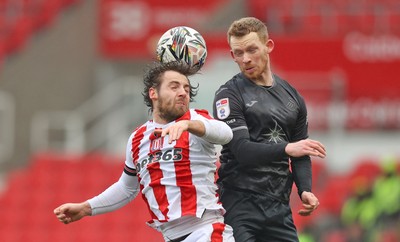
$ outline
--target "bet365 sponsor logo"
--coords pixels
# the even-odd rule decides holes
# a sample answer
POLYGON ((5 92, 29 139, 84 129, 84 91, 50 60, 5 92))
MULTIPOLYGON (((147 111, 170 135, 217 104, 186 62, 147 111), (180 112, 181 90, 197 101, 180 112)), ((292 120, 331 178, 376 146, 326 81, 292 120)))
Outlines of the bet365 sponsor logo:
POLYGON ((173 162, 182 160, 182 149, 180 148, 173 148, 175 149, 171 149, 163 150, 164 151, 159 150, 149 154, 148 158, 142 160, 136 164, 136 169, 138 173, 142 170, 141 169, 152 163, 156 162, 165 161, 173 161, 173 162))

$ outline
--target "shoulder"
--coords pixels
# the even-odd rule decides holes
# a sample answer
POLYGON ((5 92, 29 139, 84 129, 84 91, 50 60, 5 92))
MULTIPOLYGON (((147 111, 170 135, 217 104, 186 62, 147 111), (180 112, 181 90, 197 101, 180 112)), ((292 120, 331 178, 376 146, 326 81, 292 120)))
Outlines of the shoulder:
POLYGON ((295 89, 288 81, 282 78, 276 74, 273 74, 274 79, 277 85, 280 85, 291 89, 295 89))
POLYGON ((244 83, 244 79, 242 75, 239 73, 234 76, 224 84, 219 87, 215 93, 216 98, 217 97, 236 96, 241 93, 241 87, 243 84, 241 83, 244 83))
POLYGON ((274 75, 274 80, 275 80, 277 85, 281 86, 288 91, 297 95, 300 95, 296 88, 290 84, 287 80, 283 79, 282 78, 275 74, 274 75))
POLYGON ((229 80, 225 83, 219 87, 219 88, 216 92, 216 94, 224 90, 231 89, 229 90, 236 89, 239 83, 243 81, 243 78, 241 74, 239 73, 234 76, 229 80))
POLYGON ((305 107, 305 101, 303 97, 298 90, 287 81, 283 79, 276 75, 274 75, 277 85, 281 86, 284 90, 284 92, 288 93, 292 99, 293 100, 301 107, 305 107))
POLYGON ((212 119, 212 117, 210 116, 208 111, 204 109, 198 109, 190 108, 185 114, 176 120, 176 121, 185 120, 190 120, 207 119, 212 119))
POLYGON ((212 118, 208 111, 204 109, 190 109, 190 112, 193 114, 190 116, 194 117, 199 116, 197 117, 202 117, 208 119, 212 119, 212 118))
POLYGON ((132 131, 131 136, 132 138, 135 135, 143 133, 148 129, 148 125, 154 123, 150 120, 148 121, 147 122, 142 124, 143 125, 138 126, 132 131))

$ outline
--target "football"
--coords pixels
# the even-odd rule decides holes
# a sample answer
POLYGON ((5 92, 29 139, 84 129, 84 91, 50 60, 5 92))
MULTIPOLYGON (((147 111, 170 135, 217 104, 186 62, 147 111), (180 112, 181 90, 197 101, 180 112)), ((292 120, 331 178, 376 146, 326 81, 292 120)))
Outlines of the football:
POLYGON ((156 52, 158 60, 163 63, 173 61, 182 61, 198 71, 201 69, 205 62, 207 56, 207 52, 206 43, 204 39, 200 33, 194 29, 186 26, 178 26, 170 29, 165 32, 160 38, 158 42, 156 52))

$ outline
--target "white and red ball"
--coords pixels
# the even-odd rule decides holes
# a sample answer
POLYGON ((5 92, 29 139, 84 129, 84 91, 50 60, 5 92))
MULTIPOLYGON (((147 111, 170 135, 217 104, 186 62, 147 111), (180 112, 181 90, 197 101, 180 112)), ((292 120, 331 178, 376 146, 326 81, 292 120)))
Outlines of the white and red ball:
POLYGON ((160 38, 157 45, 157 51, 156 49, 157 58, 160 62, 181 61, 198 70, 204 65, 207 55, 206 43, 204 39, 200 33, 192 28, 185 26, 178 26, 170 29, 165 32, 160 38))

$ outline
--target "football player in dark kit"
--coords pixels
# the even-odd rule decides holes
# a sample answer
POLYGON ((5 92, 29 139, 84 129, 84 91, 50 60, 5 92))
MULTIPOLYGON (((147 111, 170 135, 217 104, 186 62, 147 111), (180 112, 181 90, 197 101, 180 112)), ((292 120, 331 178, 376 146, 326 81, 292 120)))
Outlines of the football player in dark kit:
POLYGON ((305 102, 301 96, 290 84, 271 72, 269 54, 273 49, 274 43, 268 36, 267 28, 264 23, 254 17, 246 17, 233 22, 228 31, 228 41, 233 59, 238 65, 241 72, 223 85, 216 91, 214 103, 214 117, 226 122, 233 129, 233 139, 221 149, 219 176, 220 199, 227 212, 224 220, 233 227, 234 235, 237 242, 292 241, 299 241, 289 202, 293 181, 295 182, 303 207, 298 213, 305 216, 309 215, 318 207, 319 201, 311 191, 311 163, 310 156, 325 157, 326 153, 324 145, 317 141, 308 138, 307 112, 305 102))

